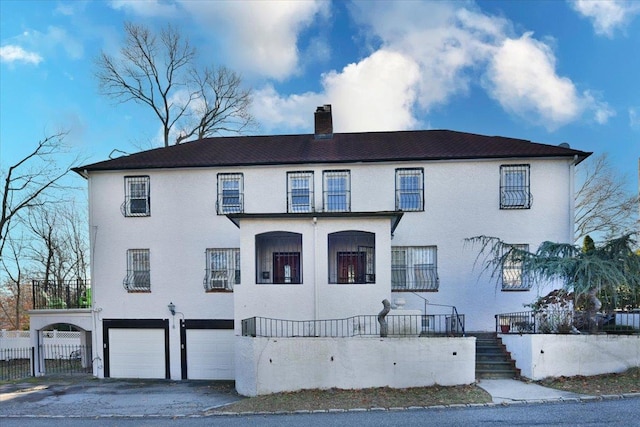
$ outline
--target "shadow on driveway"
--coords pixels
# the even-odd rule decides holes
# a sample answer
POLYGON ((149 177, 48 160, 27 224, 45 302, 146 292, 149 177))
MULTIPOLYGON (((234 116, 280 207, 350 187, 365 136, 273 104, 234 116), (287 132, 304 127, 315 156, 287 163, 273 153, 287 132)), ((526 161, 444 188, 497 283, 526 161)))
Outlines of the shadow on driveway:
POLYGON ((207 381, 182 381, 133 379, 129 380, 115 379, 97 379, 90 376, 66 376, 31 378, 23 381, 0 384, 0 417, 5 416, 56 416, 79 417, 108 416, 180 416, 201 415, 206 411, 232 403, 243 398, 236 393, 233 382, 207 381))

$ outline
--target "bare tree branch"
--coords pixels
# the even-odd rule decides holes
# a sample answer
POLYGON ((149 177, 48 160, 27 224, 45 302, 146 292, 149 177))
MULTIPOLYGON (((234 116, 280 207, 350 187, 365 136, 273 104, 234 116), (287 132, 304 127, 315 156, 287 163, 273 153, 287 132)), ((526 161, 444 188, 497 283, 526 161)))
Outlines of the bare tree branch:
POLYGON ((602 154, 591 159, 580 165, 578 181, 582 184, 575 194, 576 201, 575 210, 575 227, 574 238, 577 243, 588 235, 595 237, 599 235, 605 239, 631 232, 637 222, 638 196, 626 193, 624 189, 626 182, 625 178, 616 173, 610 164, 606 154, 602 154))
POLYGON ((212 69, 206 68, 199 72, 195 67, 196 51, 175 27, 165 26, 157 36, 144 25, 125 23, 125 39, 117 59, 103 52, 96 61, 96 77, 102 94, 122 103, 132 101, 145 105, 151 109, 162 125, 164 146, 168 146, 173 127, 181 129, 176 144, 195 136, 202 138, 221 131, 241 132, 254 122, 248 111, 251 100, 250 91, 241 89, 241 78, 225 68, 212 69))
POLYGON ((36 148, 16 163, 9 167, 3 178, 3 186, 2 203, 0 215, 0 256, 1 258, 12 220, 18 217, 21 213, 47 202, 44 197, 47 192, 57 187, 60 180, 69 172, 70 168, 57 166, 55 162, 56 156, 64 151, 60 143, 67 134, 63 132, 49 136, 38 142, 36 148))

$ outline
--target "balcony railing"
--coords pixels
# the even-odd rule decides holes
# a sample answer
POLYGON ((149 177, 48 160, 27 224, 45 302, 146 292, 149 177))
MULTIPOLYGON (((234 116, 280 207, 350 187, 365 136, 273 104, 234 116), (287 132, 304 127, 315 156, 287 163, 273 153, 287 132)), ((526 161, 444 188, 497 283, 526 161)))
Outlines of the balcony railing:
POLYGON ((617 311, 610 313, 596 313, 593 317, 583 311, 559 310, 535 311, 505 313, 495 315, 496 325, 496 332, 502 333, 531 334, 571 334, 598 333, 621 334, 640 334, 640 310, 626 311, 617 311))
MULTIPOLYGON (((242 335, 256 337, 333 337, 380 336, 380 326, 377 315, 360 315, 342 319, 312 320, 289 320, 255 317, 242 320, 242 335)), ((389 337, 430 336, 464 336, 464 315, 456 315, 434 314, 432 315, 390 315, 386 317, 389 337)))
POLYGON ((32 280, 33 309, 66 309, 91 308, 91 289, 90 282, 85 280, 78 279, 76 280, 63 281, 41 280, 32 280))

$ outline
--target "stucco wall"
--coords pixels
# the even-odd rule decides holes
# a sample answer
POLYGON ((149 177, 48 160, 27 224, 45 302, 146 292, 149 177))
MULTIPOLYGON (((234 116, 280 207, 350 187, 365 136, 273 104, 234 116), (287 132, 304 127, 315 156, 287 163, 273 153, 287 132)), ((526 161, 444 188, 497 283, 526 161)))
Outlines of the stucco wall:
POLYGON ((568 335, 533 334, 529 335, 503 335, 502 339, 524 377, 535 380, 539 380, 547 377, 572 376, 588 376, 601 374, 622 372, 632 367, 640 367, 640 336, 636 335, 629 336, 623 335, 568 335))
MULTIPOLYGON (((523 292, 502 292, 487 276, 480 276, 481 266, 474 266, 478 249, 465 244, 465 238, 482 234, 499 237, 510 243, 528 243, 534 250, 543 240, 572 241, 572 182, 573 167, 568 159, 504 159, 500 160, 327 165, 270 166, 249 168, 92 172, 89 181, 92 282, 95 321, 94 348, 102 358, 102 319, 172 319, 166 306, 173 301, 178 312, 175 319, 239 319, 260 315, 309 319, 345 317, 355 314, 375 314, 381 309, 381 299, 401 297, 406 300, 406 309, 424 309, 423 300, 409 292, 390 292, 390 246, 437 246, 439 291, 419 293, 433 303, 453 305, 466 317, 467 330, 493 330, 495 313, 522 310, 523 306, 550 289, 534 289, 523 292), (397 167, 424 167, 425 209, 420 212, 406 212, 392 236, 388 220, 370 219, 355 221, 325 219, 314 226, 311 222, 259 223, 241 231, 225 216, 216 214, 217 172, 244 173, 245 213, 285 213, 287 209, 287 171, 309 170, 314 172, 315 209, 322 210, 322 170, 347 169, 351 171, 351 212, 395 210, 395 171, 397 167), (326 233, 345 230, 359 230, 376 233, 376 284, 335 286, 326 282, 326 233), (303 232, 303 265, 304 283, 300 285, 256 285, 252 255, 255 232, 286 231, 303 232), (238 248, 243 241, 242 282, 233 293, 206 293, 203 286, 206 248, 238 248), (523 210, 499 210, 500 164, 531 164, 532 208, 523 210), (151 217, 126 218, 119 211, 124 199, 124 178, 128 175, 150 175, 151 217), (122 283, 126 273, 126 250, 150 248, 151 293, 128 293, 122 283), (315 233, 323 238, 312 243, 311 238, 315 233)), ((170 329, 171 378, 180 378, 179 327, 170 329)))
POLYGON ((236 337, 236 390, 243 395, 250 396, 305 389, 322 389, 333 388, 352 389, 378 387, 402 388, 435 385, 453 385, 470 384, 475 381, 475 338, 267 338, 236 337))

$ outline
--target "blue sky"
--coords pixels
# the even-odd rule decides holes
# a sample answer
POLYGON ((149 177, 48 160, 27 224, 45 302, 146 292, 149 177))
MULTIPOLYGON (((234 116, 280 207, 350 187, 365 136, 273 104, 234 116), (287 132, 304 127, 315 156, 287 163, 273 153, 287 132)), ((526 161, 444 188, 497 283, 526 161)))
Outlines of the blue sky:
POLYGON ((314 112, 317 105, 332 104, 335 132, 417 129, 444 129, 521 138, 549 144, 569 143, 573 148, 600 153, 607 151, 616 169, 629 177, 629 192, 636 192, 640 149, 640 1, 437 1, 353 2, 343 1, 222 1, 212 2, 177 0, 123 1, 0 1, 0 163, 4 169, 46 135, 63 129, 69 132, 65 140, 87 163, 106 159, 114 148, 127 152, 160 145, 160 127, 150 111, 136 104, 117 104, 99 95, 92 64, 101 50, 115 54, 123 37, 123 22, 130 21, 157 29, 167 23, 176 24, 198 49, 202 63, 224 65, 240 73, 254 95, 253 113, 259 124, 256 134, 311 133, 314 112))

